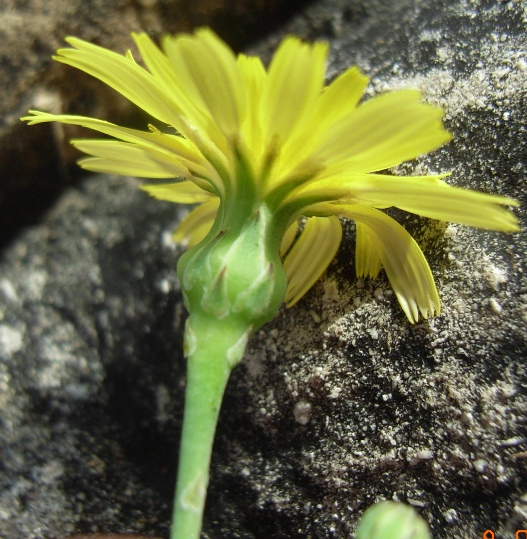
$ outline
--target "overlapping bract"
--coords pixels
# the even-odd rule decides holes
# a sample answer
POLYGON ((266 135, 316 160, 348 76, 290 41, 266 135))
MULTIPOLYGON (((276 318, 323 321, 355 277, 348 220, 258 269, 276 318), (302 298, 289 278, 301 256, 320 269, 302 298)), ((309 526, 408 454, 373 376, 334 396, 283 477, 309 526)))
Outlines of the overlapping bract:
POLYGON ((162 179, 175 178, 171 183, 145 185, 143 189, 156 198, 186 204, 197 204, 175 232, 176 241, 197 244, 211 228, 221 203, 234 200, 243 190, 236 172, 241 160, 250 171, 243 179, 252 183, 262 203, 283 216, 288 227, 282 243, 285 269, 289 280, 286 302, 294 305, 323 273, 338 249, 343 231, 336 215, 357 221, 356 275, 375 277, 383 266, 402 307, 410 322, 440 312, 439 299, 430 269, 418 245, 405 229, 381 210, 393 206, 430 218, 502 231, 518 230, 517 218, 505 207, 518 205, 513 199, 450 187, 441 176, 399 177, 377 172, 436 149, 452 137, 442 126, 442 110, 423 103, 419 91, 402 90, 384 94, 359 105, 368 79, 356 68, 350 68, 324 88, 325 66, 328 51, 325 43, 306 44, 293 37, 286 38, 277 50, 267 70, 257 57, 236 54, 208 28, 194 33, 164 37, 160 50, 145 33, 133 36, 145 67, 138 64, 129 52, 123 56, 75 38, 67 39, 72 48, 60 49, 55 59, 80 69, 105 82, 168 128, 166 133, 152 126, 145 132, 121 127, 96 119, 67 115, 53 115, 34 111, 25 119, 32 123, 55 121, 87 127, 114 139, 73 141, 81 151, 91 155, 79 162, 87 170, 162 179), (303 217, 310 218, 295 242, 296 222, 303 217))

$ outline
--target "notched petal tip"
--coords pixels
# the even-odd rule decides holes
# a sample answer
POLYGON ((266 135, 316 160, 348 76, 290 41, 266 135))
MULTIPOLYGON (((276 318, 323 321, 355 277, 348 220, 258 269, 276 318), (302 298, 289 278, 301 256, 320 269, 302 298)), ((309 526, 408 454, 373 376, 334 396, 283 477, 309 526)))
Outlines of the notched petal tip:
POLYGON ((367 277, 372 278, 376 278, 380 271, 382 264, 378 253, 368 234, 367 228, 357 221, 356 224, 356 241, 355 256, 356 274, 358 278, 367 277))
POLYGON ((28 110, 28 112, 26 116, 24 116, 20 117, 20 120, 25 122, 29 125, 33 125, 37 123, 38 123, 38 118, 39 112, 34 110, 28 110))
POLYGON ((410 322, 414 323, 418 320, 420 315, 426 318, 440 311, 440 301, 430 268, 421 250, 413 238, 402 226, 389 216, 374 208, 357 204, 350 204, 339 208, 340 214, 358 222, 363 234, 371 243, 370 249, 374 249, 384 268, 391 285, 402 308, 410 322))
POLYGON ((328 217, 313 217, 309 218, 304 229, 286 257, 284 263, 284 268, 288 280, 288 284, 285 299, 286 307, 291 307, 304 296, 327 268, 336 254, 342 238, 342 229, 339 219, 335 216, 328 217))

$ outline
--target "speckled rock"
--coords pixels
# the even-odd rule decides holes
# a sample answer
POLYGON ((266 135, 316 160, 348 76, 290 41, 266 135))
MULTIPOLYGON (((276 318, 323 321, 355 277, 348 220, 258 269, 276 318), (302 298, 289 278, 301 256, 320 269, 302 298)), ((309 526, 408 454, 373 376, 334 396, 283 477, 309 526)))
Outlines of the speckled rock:
MULTIPOLYGON (((450 183, 519 198, 522 232, 508 236, 396 214, 424 248, 437 281, 443 309, 440 317, 409 326, 383 274, 376 281, 356 280, 353 266, 354 228, 350 222, 338 257, 311 293, 256 334, 228 386, 217 434, 203 537, 214 539, 349 538, 363 509, 380 499, 398 499, 416 506, 432 528, 434 539, 473 539, 489 529, 505 539, 527 523, 526 334, 527 311, 526 248, 526 213, 527 7, 521 2, 395 0, 360 2, 327 0, 316 3, 252 51, 266 56, 284 34, 292 32, 309 39, 324 38, 331 42, 330 75, 356 63, 372 78, 369 95, 399 87, 421 88, 427 101, 442 105, 454 140, 439 151, 399 168, 400 174, 452 171, 450 183)), ((180 350, 184 311, 174 270, 179 251, 170 243, 170 234, 179 216, 179 207, 146 199, 133 180, 94 176, 66 194, 42 224, 27 233, 2 254, 0 276, 0 390, 1 416, 0 536, 9 539, 51 539, 75 532, 132 532, 167 537, 184 387, 184 365, 180 350)))

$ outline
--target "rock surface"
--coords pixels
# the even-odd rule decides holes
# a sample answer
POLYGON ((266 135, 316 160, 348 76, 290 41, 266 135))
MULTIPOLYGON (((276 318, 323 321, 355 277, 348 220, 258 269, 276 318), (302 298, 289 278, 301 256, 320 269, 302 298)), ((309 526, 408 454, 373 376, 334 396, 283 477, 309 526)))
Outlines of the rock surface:
MULTIPOLYGON (((305 299, 258 332, 229 384, 218 429, 203 537, 243 539, 352 537, 356 520, 368 505, 381 499, 398 499, 416 505, 438 538, 474 539, 490 528, 499 537, 510 537, 527 523, 526 334, 527 311, 526 248, 526 212, 527 8, 522 2, 393 0, 361 2, 321 0, 252 51, 266 55, 286 32, 332 42, 330 75, 356 63, 372 78, 369 94, 400 87, 421 87, 427 101, 442 105, 455 140, 432 155, 400 168, 399 173, 453 172, 449 181, 462 186, 519 198, 522 232, 510 236, 400 216, 424 248, 437 281, 443 309, 440 317, 409 326, 383 275, 376 281, 356 280, 353 265, 353 225, 347 226, 345 243, 325 276, 305 299)), ((184 311, 174 270, 179 251, 169 241, 181 209, 145 198, 132 179, 90 177, 67 193, 49 215, 2 254, 0 276, 0 391, 1 415, 0 536, 6 539, 52 539, 76 532, 132 532, 167 537, 184 387, 184 365, 180 350, 184 311)))

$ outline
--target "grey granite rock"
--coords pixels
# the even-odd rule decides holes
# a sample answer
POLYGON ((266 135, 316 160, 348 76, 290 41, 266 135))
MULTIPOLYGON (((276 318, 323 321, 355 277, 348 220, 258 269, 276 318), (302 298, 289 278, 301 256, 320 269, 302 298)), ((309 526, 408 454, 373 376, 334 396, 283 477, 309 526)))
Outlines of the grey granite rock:
MULTIPOLYGON (((212 538, 352 538, 357 517, 373 501, 395 498, 414 504, 430 524, 435 538, 474 539, 489 528, 505 539, 527 523, 526 335, 527 309, 526 252, 526 185, 527 8, 523 2, 393 0, 362 2, 327 0, 318 2, 255 50, 265 56, 286 32, 331 41, 331 75, 355 63, 372 77, 369 94, 400 87, 420 87, 428 101, 442 105, 455 140, 436 153, 399 168, 399 173, 454 172, 449 180, 457 185, 513 196, 521 201, 522 232, 509 236, 399 215, 426 251, 438 284, 443 310, 440 317, 409 326, 383 275, 373 282, 354 278, 352 223, 335 263, 305 299, 257 333, 229 383, 217 435, 203 537, 212 538)), ((41 225, 27 232, 3 254, 0 264, 0 390, 1 416, 0 535, 6 539, 57 538, 77 531, 131 531, 167 537, 184 387, 184 365, 180 350, 184 314, 174 270, 179 251, 170 243, 170 233, 178 219, 179 207, 146 199, 131 180, 93 176, 63 198, 41 225)))
POLYGON ((174 270, 177 251, 165 240, 177 214, 176 206, 154 203, 136 188, 136 181, 102 177, 88 180, 78 189, 69 191, 41 225, 29 231, 2 256, 0 346, 2 421, 1 439, 2 469, 0 495, 0 536, 7 538, 59 537, 78 528, 87 531, 98 528, 115 531, 124 525, 129 530, 142 529, 145 523, 165 529, 173 477, 174 441, 164 439, 162 426, 177 419, 167 419, 162 411, 165 384, 171 381, 173 407, 182 408, 180 385, 184 367, 180 353, 182 309, 174 270))

